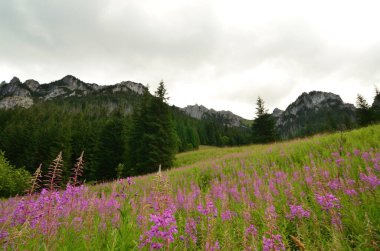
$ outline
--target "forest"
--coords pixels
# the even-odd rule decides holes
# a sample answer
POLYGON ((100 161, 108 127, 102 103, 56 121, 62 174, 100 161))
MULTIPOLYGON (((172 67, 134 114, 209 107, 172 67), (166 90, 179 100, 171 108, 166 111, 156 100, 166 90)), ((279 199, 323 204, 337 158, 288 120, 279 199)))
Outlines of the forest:
MULTIPOLYGON (((5 152, 6 159, 13 165, 19 168, 23 167, 32 174, 42 162, 42 170, 46 171, 51 161, 62 151, 63 157, 63 180, 67 180, 71 169, 82 150, 86 159, 84 178, 86 182, 110 180, 121 176, 142 174, 149 172, 141 167, 138 171, 132 166, 131 161, 135 154, 131 154, 131 146, 142 139, 138 138, 131 140, 134 115, 130 111, 145 106, 141 103, 157 98, 147 93, 148 97, 144 99, 133 93, 121 93, 114 93, 65 98, 36 103, 30 109, 18 108, 10 110, 0 110, 0 149, 5 152)), ((191 118, 174 106, 170 106, 163 102, 168 114, 165 119, 173 130, 174 141, 173 153, 198 149, 199 145, 228 146, 249 144, 251 132, 248 128, 227 127, 211 120, 198 120, 191 118)), ((143 132, 148 130, 149 124, 154 122, 145 121, 145 123, 140 122, 139 129, 143 132)), ((149 111, 144 111, 144 116, 154 117, 158 114, 148 115, 149 111)))

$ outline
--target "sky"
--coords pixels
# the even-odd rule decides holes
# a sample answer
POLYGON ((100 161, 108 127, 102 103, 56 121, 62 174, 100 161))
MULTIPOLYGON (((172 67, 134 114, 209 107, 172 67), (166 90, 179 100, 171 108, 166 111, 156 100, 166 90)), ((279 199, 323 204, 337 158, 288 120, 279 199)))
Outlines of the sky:
POLYGON ((0 81, 9 82, 14 75, 22 81, 33 79, 45 84, 71 74, 86 82, 108 85, 128 80, 148 85, 153 93, 161 79, 165 82, 170 97, 169 103, 181 107, 198 103, 217 110, 229 110, 247 119, 254 118, 256 98, 261 96, 270 112, 276 107, 283 110, 302 93, 316 90, 336 93, 341 96, 344 102, 355 103, 357 93, 361 94, 372 104, 375 86, 380 87, 380 1, 360 0, 356 1, 320 0, 316 1, 306 0, 227 1, 221 0, 134 0, 0 0, 0 81))

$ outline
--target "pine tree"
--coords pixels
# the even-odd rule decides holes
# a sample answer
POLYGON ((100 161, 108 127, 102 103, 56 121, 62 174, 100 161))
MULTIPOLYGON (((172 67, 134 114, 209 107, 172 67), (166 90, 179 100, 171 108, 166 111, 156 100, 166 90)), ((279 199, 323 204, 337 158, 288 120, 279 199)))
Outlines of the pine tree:
POLYGON ((273 142, 276 138, 275 122, 271 115, 269 114, 268 113, 266 108, 265 108, 263 99, 259 96, 256 103, 256 117, 252 125, 252 139, 254 143, 264 143, 273 142))
POLYGON ((372 116, 372 112, 369 105, 365 99, 362 95, 358 94, 356 103, 357 105, 357 112, 356 112, 358 123, 360 126, 364 126, 369 125, 372 121, 373 120, 372 116))
POLYGON ((124 161, 125 148, 124 135, 124 124, 119 113, 115 113, 104 126, 100 132, 98 141, 96 159, 97 157, 97 164, 95 174, 96 179, 105 180, 109 180, 117 177, 116 170, 117 166, 124 161))
POLYGON ((170 109, 166 101, 169 99, 166 97, 167 93, 163 82, 161 81, 154 97, 153 97, 146 93, 140 106, 135 112, 133 116, 133 124, 130 133, 128 148, 129 158, 127 162, 127 168, 134 174, 143 174, 157 171, 159 164, 163 169, 172 167, 177 145, 177 138, 175 132, 170 109))
POLYGON ((375 95, 373 103, 371 108, 374 118, 375 121, 378 122, 380 121, 380 92, 378 88, 376 86, 375 91, 375 95))

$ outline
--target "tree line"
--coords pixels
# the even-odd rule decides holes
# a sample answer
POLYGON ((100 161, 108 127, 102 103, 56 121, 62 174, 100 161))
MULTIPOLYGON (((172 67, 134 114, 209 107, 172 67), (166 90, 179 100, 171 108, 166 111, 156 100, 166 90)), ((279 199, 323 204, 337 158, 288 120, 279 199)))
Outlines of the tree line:
MULTIPOLYGON (((31 174, 42 163, 43 171, 47 170, 50 162, 62 151, 63 155, 63 180, 68 180, 70 171, 80 153, 84 150, 85 156, 85 170, 83 178, 88 182, 110 180, 120 177, 145 174, 156 171, 160 164, 163 169, 170 168, 173 164, 175 153, 196 149, 201 145, 228 146, 241 145, 253 143, 267 143, 279 140, 279 134, 276 129, 274 118, 269 114, 261 97, 257 98, 255 117, 250 128, 229 127, 211 120, 198 120, 191 118, 175 107, 167 105, 167 93, 163 82, 161 82, 154 96, 147 92, 141 97, 131 93, 122 93, 104 94, 96 96, 73 97, 37 103, 28 109, 18 108, 11 110, 0 110, 0 149, 6 152, 1 155, 8 170, 17 170, 13 167, 24 167, 31 174), (133 109, 133 113, 125 112, 133 109)), ((362 96, 358 95, 357 102, 357 117, 358 125, 363 126, 380 121, 380 96, 377 90, 374 103, 371 107, 362 96)))
POLYGON ((4 151, 5 158, 14 166, 23 167, 32 174, 41 163, 45 172, 51 161, 62 151, 63 157, 63 180, 68 179, 70 169, 75 163, 77 157, 84 151, 86 164, 83 178, 88 182, 109 180, 119 177, 144 174, 157 170, 160 163, 164 169, 172 166, 175 153, 196 149, 201 145, 227 146, 249 144, 250 140, 250 128, 239 128, 227 127, 210 120, 198 120, 191 118, 178 109, 167 104, 167 94, 163 81, 153 96, 148 91, 142 97, 129 93, 123 93, 103 94, 96 96, 73 97, 37 103, 28 109, 20 108, 9 110, 0 110, 0 149, 4 151), (125 112, 131 110, 135 112, 125 112))

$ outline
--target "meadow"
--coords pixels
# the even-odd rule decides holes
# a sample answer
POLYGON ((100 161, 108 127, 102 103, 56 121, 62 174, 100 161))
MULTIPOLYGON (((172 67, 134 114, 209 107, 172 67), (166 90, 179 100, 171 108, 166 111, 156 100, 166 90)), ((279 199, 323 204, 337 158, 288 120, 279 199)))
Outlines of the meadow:
POLYGON ((178 154, 175 164, 175 168, 149 175, 122 179, 93 186, 67 186, 66 190, 56 191, 41 190, 41 192, 0 201, 0 242, 4 250, 242 250, 380 250, 380 244, 380 124, 352 131, 270 144, 228 148, 205 147, 195 151, 178 154))

